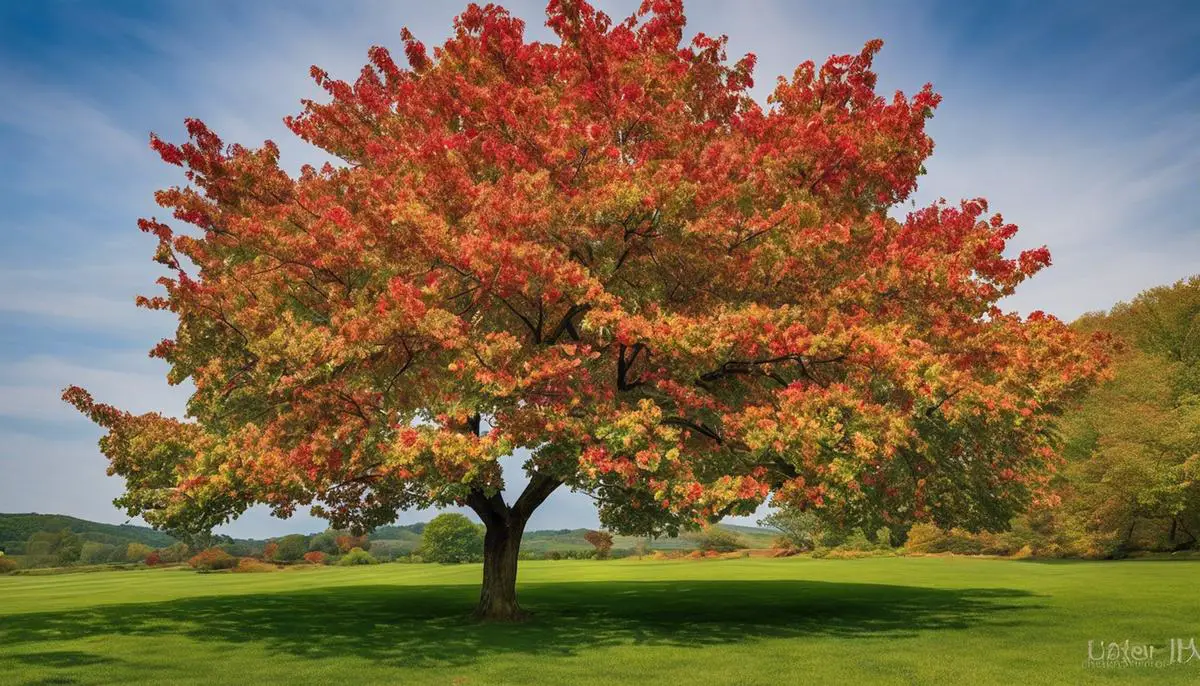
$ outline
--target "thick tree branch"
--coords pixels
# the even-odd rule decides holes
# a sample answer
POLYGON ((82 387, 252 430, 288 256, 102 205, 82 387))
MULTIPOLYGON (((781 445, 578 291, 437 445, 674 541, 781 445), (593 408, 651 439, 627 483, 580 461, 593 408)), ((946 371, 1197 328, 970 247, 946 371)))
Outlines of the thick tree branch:
POLYGON ((628 381, 628 373, 642 351, 647 349, 642 343, 637 343, 631 347, 621 344, 618 350, 617 373, 617 386, 619 391, 628 391, 643 385, 641 380, 628 381), (625 355, 627 350, 631 351, 628 357, 625 355))
POLYGON ((547 476, 541 473, 534 472, 529 483, 518 498, 511 509, 511 514, 521 521, 527 520, 532 514, 562 482, 554 477, 547 476))
POLYGON ((574 318, 589 311, 592 307, 589 305, 579 305, 577 304, 570 307, 550 335, 544 339, 546 343, 551 345, 555 344, 565 332, 573 341, 579 341, 580 337, 573 322, 574 318))
POLYGON ((489 496, 481 488, 472 488, 468 494, 467 504, 480 518, 486 527, 507 526, 510 521, 510 508, 505 504, 499 491, 489 496))

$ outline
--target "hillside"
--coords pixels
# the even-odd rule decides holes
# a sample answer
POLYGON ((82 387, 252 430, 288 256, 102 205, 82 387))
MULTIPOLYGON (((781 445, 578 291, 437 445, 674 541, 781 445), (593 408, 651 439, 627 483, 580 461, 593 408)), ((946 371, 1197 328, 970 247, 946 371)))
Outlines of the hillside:
POLYGON ((419 542, 425 526, 424 522, 405 525, 387 525, 378 527, 367 536, 372 541, 379 540, 389 540, 406 542, 410 542, 415 546, 419 542))
POLYGON ((10 552, 23 549, 25 543, 32 534, 41 531, 52 532, 68 529, 80 536, 83 540, 115 545, 124 545, 134 541, 155 548, 162 548, 175 543, 175 539, 167 534, 147 527, 125 524, 119 525, 100 523, 63 515, 30 513, 10 514, 0 513, 0 548, 10 552))
MULTIPOLYGON (((20 553, 31 534, 40 531, 57 531, 67 528, 89 541, 118 545, 136 541, 158 549, 171 545, 176 540, 166 533, 142 526, 105 524, 62 515, 0 513, 0 548, 12 553, 20 553)), ((591 550, 592 546, 583 538, 588 528, 528 531, 523 535, 522 548, 528 552, 541 553, 591 550)), ((419 547, 424 522, 405 525, 391 525, 379 527, 368 536, 373 541, 394 541, 398 549, 408 552, 419 547)), ((767 529, 736 525, 720 524, 716 526, 737 534, 746 545, 753 548, 765 548, 771 545, 775 532, 767 529)), ((686 550, 695 547, 693 534, 685 534, 677 538, 658 538, 649 542, 649 548, 663 550, 686 550)), ((614 548, 619 549, 633 549, 637 542, 637 537, 614 536, 614 548)), ((266 540, 236 539, 240 543, 259 548, 266 540)))

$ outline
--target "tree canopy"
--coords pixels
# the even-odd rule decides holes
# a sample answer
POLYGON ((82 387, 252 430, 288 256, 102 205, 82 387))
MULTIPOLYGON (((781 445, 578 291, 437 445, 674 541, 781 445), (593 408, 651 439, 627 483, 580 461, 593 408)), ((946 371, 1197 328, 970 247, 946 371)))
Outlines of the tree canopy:
POLYGON ((1092 539, 1091 547, 1101 553, 1131 548, 1171 548, 1196 544, 1200 535, 1200 275, 1171 285, 1150 289, 1128 303, 1120 303, 1109 312, 1085 316, 1076 325, 1082 329, 1108 331, 1127 343, 1113 363, 1113 379, 1091 392, 1078 409, 1068 415, 1064 426, 1068 439, 1066 455, 1072 462, 1064 472, 1061 488, 1074 529, 1092 539), (1132 540, 1138 525, 1143 523, 1144 541, 1135 547, 1132 540))
POLYGON ((466 516, 456 513, 442 513, 433 518, 426 526, 422 533, 420 551, 422 558, 431 562, 446 563, 458 563, 478 561, 483 553, 483 536, 478 525, 474 524, 466 516))
POLYGON ((938 521, 978 528, 998 524, 1040 492, 1055 464, 1051 420, 1104 366, 1102 345, 1038 311, 1027 317, 1003 311, 997 303, 1051 261, 1045 247, 1005 254, 1016 230, 979 199, 934 205, 895 219, 890 211, 910 195, 934 146, 924 127, 940 99, 928 85, 912 95, 879 96, 871 65, 882 41, 781 78, 764 106, 750 96, 755 56, 727 61, 724 37, 684 36, 685 17, 679 0, 646 0, 635 15, 618 23, 579 0, 551 0, 546 19, 558 42, 528 42, 523 22, 497 6, 470 6, 455 20, 453 35, 433 53, 404 29, 405 68, 377 46, 355 81, 342 81, 313 66, 327 101, 309 101, 286 125, 335 161, 288 175, 271 140, 256 149, 226 144, 201 121, 187 120, 188 142, 150 141, 165 162, 185 168, 187 184, 157 193, 175 222, 144 218, 139 226, 157 239, 165 294, 139 299, 142 306, 174 313, 179 330, 151 352, 170 363, 170 382, 194 384, 185 419, 130 415, 71 387, 64 397, 108 430, 101 447, 128 486, 119 504, 159 526, 203 530, 264 502, 282 517, 305 505, 337 527, 363 529, 393 521, 400 508, 469 504, 495 535, 487 547, 513 545, 533 510, 561 484, 595 496, 605 528, 620 533, 669 533, 726 515, 750 513, 769 496, 862 519, 938 521), (515 503, 504 503, 500 457, 524 450, 529 484, 515 503))

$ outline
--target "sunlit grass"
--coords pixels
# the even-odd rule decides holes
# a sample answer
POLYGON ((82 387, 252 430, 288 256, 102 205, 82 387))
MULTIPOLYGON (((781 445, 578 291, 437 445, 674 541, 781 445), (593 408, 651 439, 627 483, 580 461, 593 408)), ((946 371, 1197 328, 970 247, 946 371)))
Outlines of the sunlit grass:
POLYGON ((1200 660, 1161 667, 1085 668, 1088 640, 1157 644, 1165 659, 1168 639, 1200 637, 1200 562, 1041 563, 959 558, 895 558, 834 561, 791 558, 708 561, 590 561, 522 562, 521 598, 535 619, 521 625, 480 625, 467 618, 476 596, 480 566, 391 565, 357 568, 315 568, 265 574, 201 574, 180 570, 153 570, 38 577, 0 577, 0 684, 172 683, 309 683, 606 684, 621 681, 672 683, 1085 683, 1095 681, 1200 683, 1200 660))

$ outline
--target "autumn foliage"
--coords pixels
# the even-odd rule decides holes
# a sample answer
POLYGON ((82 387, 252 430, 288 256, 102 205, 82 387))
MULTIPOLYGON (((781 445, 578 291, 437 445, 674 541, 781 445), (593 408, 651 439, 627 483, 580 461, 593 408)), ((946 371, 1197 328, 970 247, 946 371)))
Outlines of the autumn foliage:
POLYGON ((191 567, 202 570, 212 570, 231 569, 237 566, 238 562, 237 558, 219 548, 209 548, 195 555, 188 560, 188 563, 191 567))
POLYGON ((897 218, 934 147, 924 128, 940 99, 928 85, 911 95, 880 96, 871 66, 881 41, 780 78, 765 105, 750 98, 754 55, 729 62, 723 37, 684 37, 685 18, 678 0, 647 0, 635 15, 618 23, 579 0, 552 0, 546 17, 557 43, 527 42, 523 22, 496 6, 470 6, 455 20, 453 36, 431 53, 405 29, 406 68, 377 46, 357 78, 344 82, 313 66, 312 75, 329 96, 286 120, 291 131, 337 161, 288 174, 276 144, 228 145, 199 120, 187 121, 188 142, 150 141, 165 162, 184 168, 187 183, 156 194, 173 219, 145 218, 139 226, 156 239, 163 291, 138 303, 177 316, 178 332, 150 353, 170 364, 169 382, 195 384, 186 419, 124 413, 72 387, 64 397, 108 431, 101 447, 128 486, 120 504, 160 526, 203 531, 263 502, 283 517, 305 505, 337 527, 370 528, 411 507, 469 504, 489 528, 488 551, 513 548, 484 578, 515 576, 515 542, 533 509, 561 484, 595 495, 604 527, 623 534, 669 533, 726 515, 750 513, 771 494, 798 506, 829 509, 847 520, 992 525, 1040 494, 1055 466, 1052 418, 1096 377, 1105 356, 1097 343, 1039 312, 1024 318, 997 304, 1051 260, 1045 247, 1008 254, 1016 228, 978 199, 936 204, 897 218), (525 449, 530 486, 516 503, 503 503, 499 457, 525 449))
POLYGON ((310 564, 319 565, 325 564, 327 560, 327 554, 321 551, 310 551, 304 554, 303 559, 310 564))
POLYGON ((585 540, 595 548, 596 556, 599 559, 606 559, 610 556, 613 545, 613 538, 611 533, 601 531, 589 530, 584 535, 585 540))
POLYGON ((370 543, 366 536, 359 536, 348 534, 341 534, 335 539, 338 550, 344 554, 349 552, 355 548, 361 548, 366 549, 370 547, 370 543))

